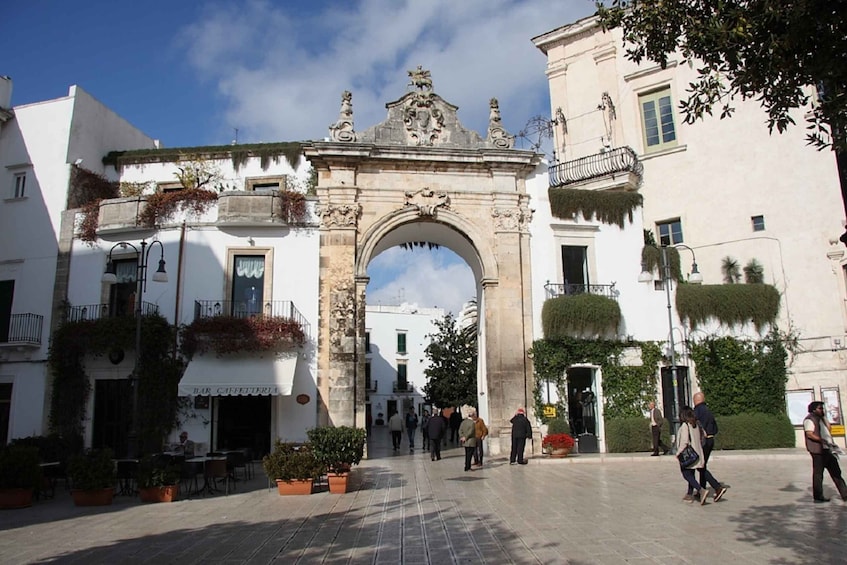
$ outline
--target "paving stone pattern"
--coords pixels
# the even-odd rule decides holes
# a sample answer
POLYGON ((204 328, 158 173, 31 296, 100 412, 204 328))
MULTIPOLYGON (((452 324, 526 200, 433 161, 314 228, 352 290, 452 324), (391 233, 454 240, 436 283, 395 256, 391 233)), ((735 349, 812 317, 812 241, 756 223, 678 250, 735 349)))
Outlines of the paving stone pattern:
POLYGON ((830 479, 825 476, 825 493, 834 500, 826 505, 811 503, 809 457, 801 450, 715 453, 710 466, 717 477, 732 486, 722 501, 703 506, 681 502, 685 487, 673 456, 623 455, 584 455, 557 460, 535 458, 523 467, 501 459, 489 460, 482 469, 463 473, 463 450, 448 445, 442 460, 434 463, 423 452, 393 454, 386 446, 388 433, 377 428, 371 450, 373 457, 354 470, 354 492, 331 496, 324 487, 311 496, 281 497, 269 490, 260 468, 252 481, 239 483, 234 494, 199 497, 168 504, 143 504, 130 497, 118 497, 111 507, 76 508, 61 485, 54 500, 37 501, 31 509, 0 511, 0 563, 156 563, 449 564, 453 563, 532 564, 734 564, 843 563, 847 554, 847 508, 837 497, 830 479))

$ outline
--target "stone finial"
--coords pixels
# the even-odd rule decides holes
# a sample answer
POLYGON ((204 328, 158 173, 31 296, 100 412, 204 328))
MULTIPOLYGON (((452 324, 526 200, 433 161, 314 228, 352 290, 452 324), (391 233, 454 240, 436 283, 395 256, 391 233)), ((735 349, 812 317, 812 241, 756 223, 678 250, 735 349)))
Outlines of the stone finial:
POLYGON ((348 142, 356 142, 356 132, 354 131, 352 101, 352 92, 345 90, 342 94, 341 106, 338 119, 336 123, 329 126, 330 137, 333 141, 348 142))
POLYGON ((499 103, 496 98, 490 98, 490 109, 488 133, 487 141, 496 147, 503 149, 513 149, 515 137, 511 135, 502 127, 499 103))
POLYGON ((431 75, 430 71, 422 69, 422 65, 418 65, 416 70, 407 71, 410 78, 409 86, 411 86, 420 91, 432 91, 433 87, 431 75))

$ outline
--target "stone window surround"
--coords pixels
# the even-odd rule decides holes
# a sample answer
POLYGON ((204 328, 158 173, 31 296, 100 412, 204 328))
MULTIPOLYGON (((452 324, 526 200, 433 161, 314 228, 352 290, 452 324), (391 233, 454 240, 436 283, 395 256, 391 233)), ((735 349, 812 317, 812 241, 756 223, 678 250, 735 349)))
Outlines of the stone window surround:
POLYGON ((234 261, 236 256, 260 256, 265 258, 265 271, 263 291, 264 302, 268 302, 273 300, 273 247, 231 247, 227 249, 226 263, 225 267, 224 296, 223 300, 232 300, 232 286, 234 266, 234 261))
POLYGON ((588 276, 588 280, 595 281, 599 284, 608 284, 603 281, 597 281, 595 254, 595 235, 599 230, 599 226, 587 225, 553 224, 552 226, 555 245, 556 277, 555 283, 563 285, 563 267, 561 250, 563 246, 585 247, 588 276))
POLYGON ((244 191, 252 191, 256 190, 256 185, 261 185, 277 183, 277 190, 284 190, 286 187, 286 180, 288 175, 281 175, 277 176, 251 177, 245 178, 245 182, 244 191))

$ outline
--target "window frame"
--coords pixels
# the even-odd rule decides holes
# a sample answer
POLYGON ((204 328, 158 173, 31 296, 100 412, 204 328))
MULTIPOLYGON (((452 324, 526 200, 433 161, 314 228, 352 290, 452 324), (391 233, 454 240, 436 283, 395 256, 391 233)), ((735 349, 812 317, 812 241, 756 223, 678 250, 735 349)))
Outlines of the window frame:
POLYGON ((397 370, 396 387, 397 391, 403 391, 408 389, 408 364, 404 361, 402 361, 397 363, 397 370))
POLYGON ((223 300, 232 300, 233 290, 233 280, 235 268, 235 260, 236 256, 264 256, 265 275, 262 294, 263 302, 271 302, 273 299, 273 272, 274 267, 273 258, 274 256, 272 247, 232 247, 227 249, 227 256, 226 256, 224 288, 223 300))
POLYGON ((638 104, 644 153, 652 153, 677 147, 679 143, 678 127, 675 112, 674 99, 670 85, 665 85, 658 88, 649 90, 638 94, 638 104), (651 145, 648 132, 647 116, 645 112, 645 103, 652 103, 656 121, 655 125, 658 142, 651 145), (661 104, 662 98, 668 98, 668 102, 671 130, 674 139, 665 140, 664 124, 661 104))
POLYGON ((657 240, 660 246, 669 246, 684 243, 684 233, 681 224, 681 219, 679 218, 669 220, 656 222, 656 230, 657 240), (679 239, 674 241, 674 234, 673 225, 677 224, 679 228, 678 231, 679 239), (662 230, 663 226, 667 226, 669 230, 668 236, 663 239, 662 230))
POLYGON ((764 218, 764 215, 757 215, 751 216, 752 232, 766 231, 766 226, 764 218))
POLYGON ((246 177, 244 191, 268 190, 274 190, 281 191, 285 189, 287 185, 287 175, 280 175, 278 176, 252 177, 246 177), (277 184, 276 188, 267 185, 277 184))
POLYGON ((11 198, 16 199, 22 199, 26 197, 26 189, 27 171, 17 171, 13 173, 13 179, 11 193, 11 198))
POLYGON ((397 353, 403 355, 408 354, 408 348, 407 331, 397 331, 396 335, 396 339, 397 353))

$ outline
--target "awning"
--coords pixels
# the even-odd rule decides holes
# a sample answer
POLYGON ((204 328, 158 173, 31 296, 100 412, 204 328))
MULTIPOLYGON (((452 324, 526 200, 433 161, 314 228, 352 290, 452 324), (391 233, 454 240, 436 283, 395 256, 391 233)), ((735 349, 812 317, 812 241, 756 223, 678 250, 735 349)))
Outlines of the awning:
POLYGON ((178 395, 183 396, 244 396, 291 395, 298 355, 293 354, 285 357, 233 357, 197 356, 190 361, 179 384, 178 395))

